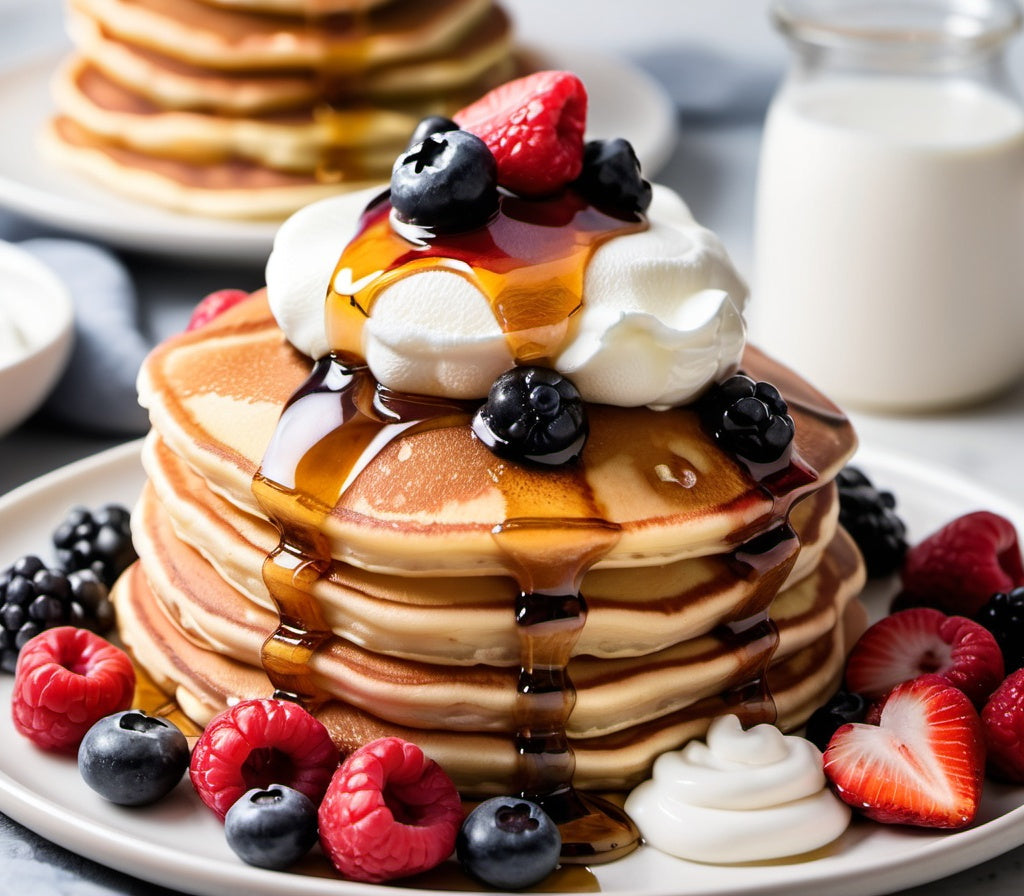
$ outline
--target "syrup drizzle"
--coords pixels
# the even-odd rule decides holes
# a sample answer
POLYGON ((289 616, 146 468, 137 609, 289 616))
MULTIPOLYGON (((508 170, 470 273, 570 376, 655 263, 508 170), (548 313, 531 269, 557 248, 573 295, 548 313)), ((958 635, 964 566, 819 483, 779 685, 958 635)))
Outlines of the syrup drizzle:
MULTIPOLYGON (((316 655, 334 636, 323 618, 315 590, 333 562, 323 527, 358 472, 388 444, 428 427, 468 426, 473 407, 465 403, 390 392, 376 384, 361 358, 362 328, 383 288, 423 268, 451 270, 475 283, 486 297, 517 361, 552 358, 569 335, 575 311, 580 307, 586 262, 603 240, 647 226, 643 221, 611 219, 568 190, 561 199, 538 205, 503 195, 498 215, 478 231, 412 244, 392 231, 386 194, 365 212, 358 234, 340 258, 326 302, 326 326, 333 354, 317 362, 310 378, 288 402, 252 487, 258 502, 280 531, 280 544, 264 563, 264 579, 278 609, 281 623, 263 646, 263 664, 275 689, 314 708, 327 696, 313 673, 316 655)), ((491 533, 520 592, 510 613, 519 634, 520 662, 515 709, 518 786, 524 796, 539 801, 561 826, 564 862, 606 862, 632 850, 639 842, 638 830, 619 807, 573 788, 575 760, 565 728, 577 697, 568 671, 574 647, 586 621, 587 603, 580 589, 586 572, 613 548, 621 533, 597 502, 586 480, 586 454, 580 461, 540 473, 495 459, 490 474, 505 498, 506 518, 491 533), (525 486, 531 476, 545 476, 543 505, 525 486)), ((723 704, 758 722, 775 716, 764 674, 779 639, 767 607, 797 558, 797 537, 785 522, 794 500, 810 491, 815 476, 798 458, 760 484, 773 503, 772 518, 751 526, 751 538, 736 545, 731 558, 736 573, 755 582, 751 599, 718 632, 728 649, 742 656, 750 675, 722 696, 723 704)))

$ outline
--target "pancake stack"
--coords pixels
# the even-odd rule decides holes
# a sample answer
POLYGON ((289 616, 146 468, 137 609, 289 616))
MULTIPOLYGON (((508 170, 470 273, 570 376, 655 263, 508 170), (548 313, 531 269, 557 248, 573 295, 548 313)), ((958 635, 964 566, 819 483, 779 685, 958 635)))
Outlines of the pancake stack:
POLYGON ((199 330, 170 339, 153 352, 141 372, 140 394, 154 424, 143 454, 149 479, 132 523, 140 559, 114 588, 121 637, 142 666, 200 726, 233 701, 283 692, 301 695, 345 751, 387 733, 418 742, 472 795, 523 790, 546 770, 531 765, 522 732, 538 721, 524 718, 523 679, 528 650, 538 658, 565 653, 564 669, 547 663, 550 712, 569 710, 564 733, 577 789, 624 789, 644 778, 656 756, 704 733, 712 717, 734 711, 747 723, 776 720, 786 730, 797 726, 836 688, 848 643, 864 626, 857 595, 864 577, 860 557, 839 523, 835 476, 855 447, 851 426, 835 406, 792 373, 748 346, 743 370, 780 387, 795 422, 793 461, 777 477, 759 478, 716 445, 691 406, 668 411, 589 405, 590 438, 578 464, 554 470, 501 462, 473 434, 467 408, 442 402, 426 426, 389 422, 386 394, 357 378, 338 393, 336 368, 312 363, 288 344, 259 293, 199 330), (287 455, 293 442, 313 445, 296 459, 294 488, 284 489, 264 477, 268 457, 287 455), (349 401, 363 410, 365 427, 331 429, 332 408, 349 401), (544 618, 523 620, 542 605, 522 602, 527 592, 543 595, 544 618), (319 403, 322 412, 305 418, 294 409, 319 403), (270 520, 286 517, 290 507, 285 536, 270 520))
POLYGON ((112 189, 181 212, 223 217, 279 218, 320 197, 387 179, 394 159, 423 115, 448 115, 514 73, 510 21, 490 0, 145 0, 69 0, 68 25, 76 50, 55 75, 56 114, 45 135, 44 145, 55 159, 96 179, 112 189))

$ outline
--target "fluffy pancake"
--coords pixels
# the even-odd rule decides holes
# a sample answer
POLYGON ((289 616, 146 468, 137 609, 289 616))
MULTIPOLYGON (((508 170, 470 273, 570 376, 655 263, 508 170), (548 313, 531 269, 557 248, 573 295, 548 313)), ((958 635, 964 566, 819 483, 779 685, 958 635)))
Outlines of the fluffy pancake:
MULTIPOLYGON (((592 405, 585 462, 572 471, 503 465, 471 435, 467 417, 378 440, 321 521, 331 564, 308 588, 326 628, 304 662, 308 683, 319 695, 314 708, 343 750, 387 733, 420 742, 470 795, 510 790, 518 779, 515 740, 522 643, 514 617, 520 586, 497 531, 517 506, 543 507, 550 518, 525 545, 541 563, 583 519, 572 516, 593 507, 617 532, 578 586, 588 611, 566 667, 575 696, 564 730, 577 760, 574 783, 581 788, 625 788, 639 781, 658 754, 704 732, 712 717, 736 711, 748 722, 776 719, 782 727, 796 727, 836 687, 848 643, 865 624, 856 596, 864 580, 860 556, 838 524, 834 476, 855 445, 844 415, 808 385, 753 349, 743 362, 752 374, 780 385, 796 422, 796 453, 815 479, 789 514, 779 511, 789 484, 768 489, 714 445, 689 407, 663 412, 592 405), (755 684, 763 674, 771 699, 755 684)), ((152 352, 138 381, 154 427, 143 456, 150 481, 132 519, 141 560, 114 589, 121 636, 148 673, 201 725, 235 699, 269 695, 276 684, 264 669, 282 618, 261 572, 280 537, 253 487, 285 404, 309 375, 310 362, 286 343, 260 295, 201 328, 168 341, 152 352)), ((329 468, 328 450, 314 459, 329 468)))

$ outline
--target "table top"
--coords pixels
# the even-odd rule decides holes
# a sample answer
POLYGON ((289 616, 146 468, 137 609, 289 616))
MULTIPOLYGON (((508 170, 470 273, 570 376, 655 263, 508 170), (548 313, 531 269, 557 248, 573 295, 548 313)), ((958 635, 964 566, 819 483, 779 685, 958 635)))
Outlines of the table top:
MULTIPOLYGON (((713 3, 683 4, 667 0, 634 0, 629 5, 600 0, 562 0, 557 5, 508 0, 523 38, 542 43, 555 34, 574 44, 622 55, 657 77, 681 106, 678 144, 657 178, 682 193, 698 220, 720 233, 742 274, 751 275, 753 198, 764 108, 784 65, 784 49, 768 25, 765 0, 717 0, 713 3), (705 66, 696 73, 684 62, 697 58, 705 66), (716 114, 726 105, 730 114, 716 114)), ((952 470, 1024 506, 1024 476, 1019 463, 1024 437, 1024 385, 1023 381, 988 403, 955 411, 917 416, 883 416, 851 411, 863 444, 952 470)), ((159 892, 153 887, 80 858, 48 842, 0 815, 0 860, 21 893, 45 892, 102 896, 159 892)), ((191 268, 171 260, 122 253, 141 297, 142 324, 155 339, 180 328, 197 298, 225 285, 256 289, 262 282, 262 266, 205 264, 191 268)), ((35 419, 0 439, 0 495, 45 472, 118 443, 121 439, 56 429, 35 419)), ((0 68, 64 42, 58 0, 0 0, 0 68)), ((1016 893, 1023 882, 1024 847, 980 866, 903 894, 1016 893)), ((1024 68, 1024 52, 1019 47, 1010 61, 1015 74, 1024 68)))

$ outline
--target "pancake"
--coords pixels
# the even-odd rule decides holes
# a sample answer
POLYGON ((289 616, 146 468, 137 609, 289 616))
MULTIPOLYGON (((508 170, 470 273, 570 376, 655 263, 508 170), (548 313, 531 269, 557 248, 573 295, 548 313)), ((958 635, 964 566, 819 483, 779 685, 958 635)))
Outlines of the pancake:
POLYGON ((181 213, 230 218, 282 218, 317 199, 387 181, 395 156, 404 148, 417 123, 428 114, 448 116, 521 70, 522 62, 513 51, 511 24, 506 14, 489 0, 443 0, 427 4, 404 0, 359 4, 336 0, 207 3, 202 0, 71 0, 68 10, 68 29, 76 48, 55 73, 52 90, 58 112, 40 136, 46 157, 127 196, 181 213))
MULTIPOLYGON (((523 641, 515 616, 523 572, 513 561, 524 552, 543 569, 553 555, 578 550, 578 537, 611 531, 579 579, 586 617, 568 649, 565 671, 574 700, 563 731, 577 763, 572 783, 580 789, 623 789, 640 781, 657 755, 705 732, 712 718, 725 712, 794 729, 837 687, 847 646, 865 626, 857 596, 864 578, 860 556, 838 524, 834 477, 854 448, 853 431, 839 410, 797 376, 750 347, 743 368, 780 386, 796 422, 795 469, 770 487, 722 452, 704 431, 694 409, 588 408, 591 431, 583 464, 569 471, 500 464, 472 435, 467 414, 449 413, 438 425, 381 431, 333 503, 316 516, 330 562, 306 587, 322 626, 301 663, 283 676, 274 654, 284 610, 268 589, 266 569, 281 537, 257 484, 274 440, 289 439, 280 412, 310 375, 310 362, 287 343, 260 294, 200 329, 168 340, 151 353, 139 378, 140 396, 154 424, 143 455, 149 482, 132 519, 140 561, 114 588, 121 637, 148 674, 200 725, 235 700, 269 696, 286 680, 316 695, 310 704, 343 750, 388 733, 416 741, 441 763, 468 796, 519 789, 523 770, 516 748, 523 641), (519 506, 542 512, 510 553, 499 532, 519 506)), ((310 463, 327 467, 343 448, 327 438, 310 463)))

